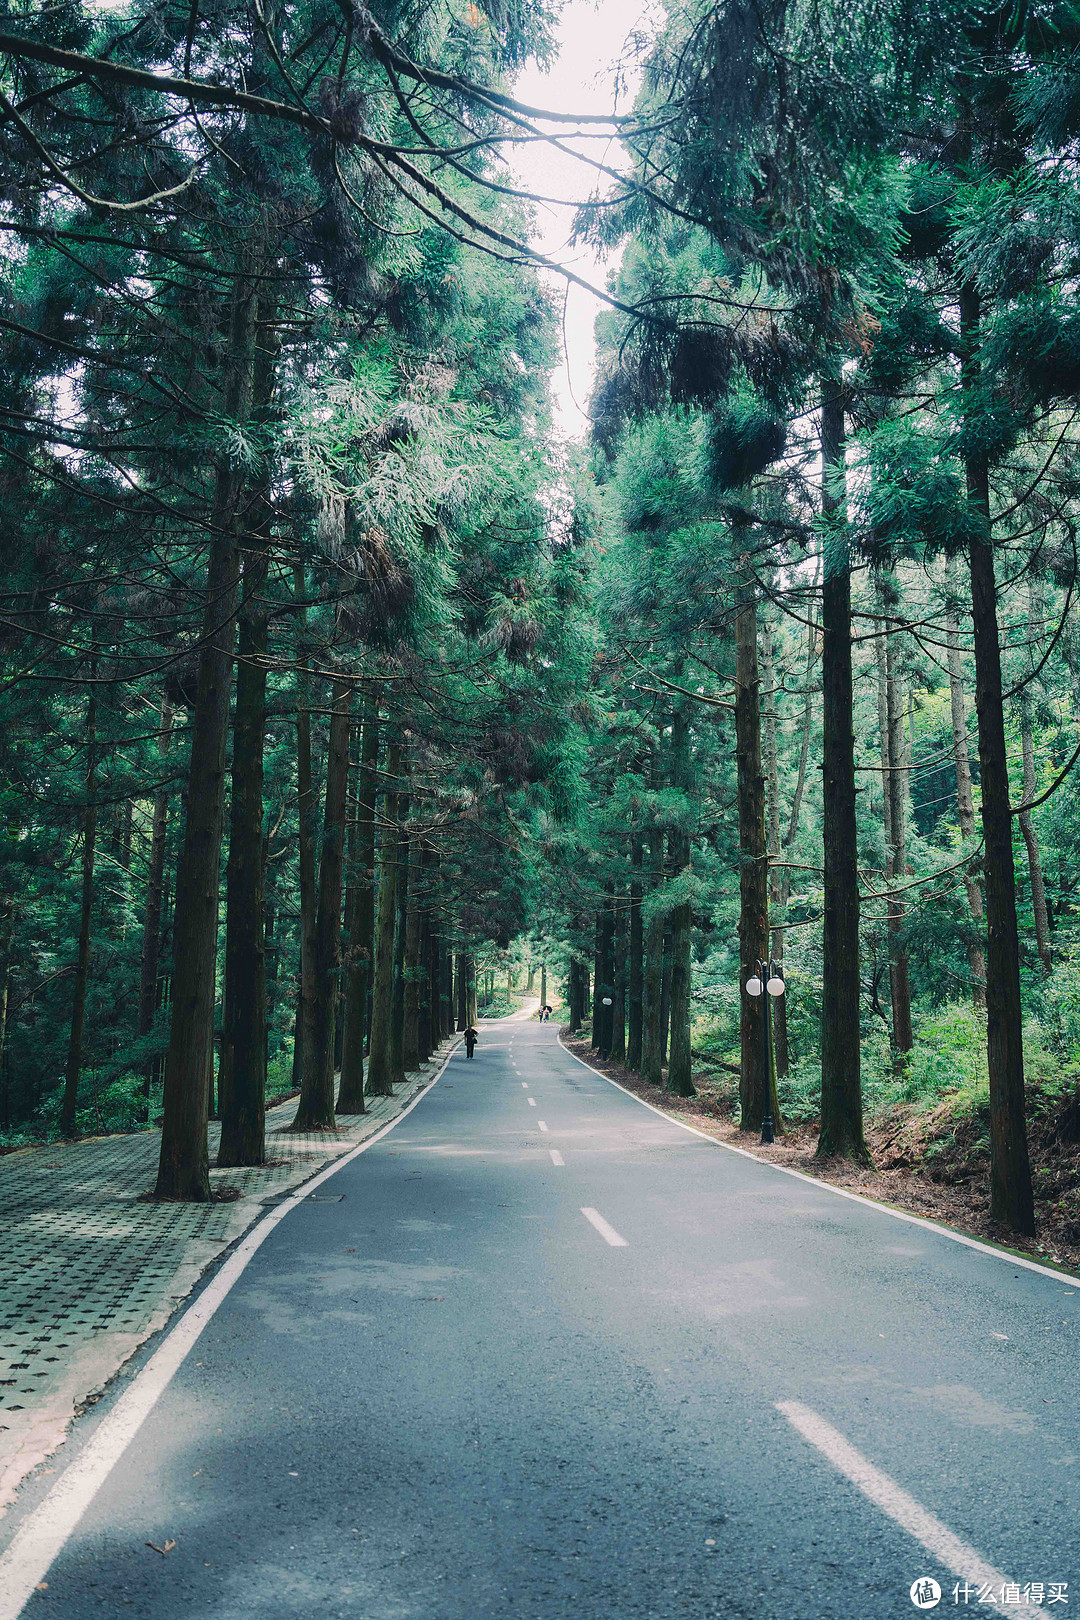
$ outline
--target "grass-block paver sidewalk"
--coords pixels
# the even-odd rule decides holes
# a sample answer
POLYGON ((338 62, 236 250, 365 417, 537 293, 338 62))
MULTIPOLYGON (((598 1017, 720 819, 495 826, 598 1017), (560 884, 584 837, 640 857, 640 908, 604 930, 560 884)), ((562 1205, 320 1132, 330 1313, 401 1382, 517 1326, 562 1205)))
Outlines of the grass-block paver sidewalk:
MULTIPOLYGON (((447 1045, 390 1097, 371 1097, 365 1115, 339 1115, 339 1131, 295 1135, 286 1130, 296 1111, 295 1097, 267 1113, 268 1164, 257 1168, 211 1170, 211 1184, 238 1190, 238 1199, 201 1205, 157 1204, 144 1199, 155 1182, 160 1142, 158 1131, 31 1147, 0 1158, 0 1513, 8 1506, 23 1478, 59 1445, 73 1416, 186 1298, 205 1269, 262 1215, 265 1202, 291 1190, 394 1119, 436 1073, 450 1049, 447 1045)), ((219 1126, 211 1123, 210 1164, 216 1155, 219 1126)))

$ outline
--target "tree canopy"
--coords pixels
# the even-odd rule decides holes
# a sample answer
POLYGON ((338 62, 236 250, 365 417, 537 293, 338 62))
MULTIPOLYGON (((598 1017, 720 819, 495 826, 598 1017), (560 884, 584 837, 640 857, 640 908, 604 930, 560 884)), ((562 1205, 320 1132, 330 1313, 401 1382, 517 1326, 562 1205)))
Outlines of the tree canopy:
POLYGON ((528 960, 563 986, 571 1025, 648 1082, 690 1096, 701 1053, 738 1078, 727 1102, 747 1132, 814 1120, 821 1153, 869 1162, 866 1120, 895 1105, 968 1097, 997 1224, 1031 1237, 1037 1219, 1027 1135, 1075 1089, 1079 844, 1073 812, 1080 701, 1077 575, 1080 202, 1074 6, 668 0, 643 41, 634 104, 609 116, 556 113, 517 100, 514 76, 555 53, 558 9, 544 3, 357 7, 350 0, 93 7, 6 7, 0 34, 0 462, 5 568, 0 615, 4 836, 0 849, 0 1120, 6 1139, 163 1125, 158 1197, 208 1199, 207 1114, 222 1115, 222 1163, 260 1163, 266 1098, 296 1092, 298 1127, 324 1127, 398 1081, 528 960), (577 238, 618 255, 605 289, 588 441, 567 448, 554 433, 548 383, 560 340, 554 266, 532 245, 537 204, 508 161, 522 139, 580 153, 577 238), (763 976, 782 983, 768 1041, 763 976))

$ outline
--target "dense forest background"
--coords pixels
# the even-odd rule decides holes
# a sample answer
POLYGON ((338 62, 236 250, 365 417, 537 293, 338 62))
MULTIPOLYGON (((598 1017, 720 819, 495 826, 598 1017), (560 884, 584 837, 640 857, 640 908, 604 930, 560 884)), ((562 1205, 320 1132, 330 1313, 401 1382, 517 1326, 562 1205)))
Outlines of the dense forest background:
POLYGON ((514 72, 551 54, 556 10, 527 0, 358 7, 349 0, 72 4, 5 7, 0 35, 0 504, 5 571, 0 591, 0 1129, 3 1143, 162 1124, 159 1198, 208 1198, 206 1117, 222 1117, 221 1164, 261 1162, 266 1099, 296 1093, 300 1128, 355 1112, 515 986, 562 995, 597 1049, 682 1097, 705 1083, 745 1131, 813 1126, 820 1154, 867 1163, 884 1130, 923 1120, 920 1152, 975 1181, 1001 1230, 1080 1239, 1080 1174, 1059 1149, 1079 1138, 1080 628, 1076 603, 1080 357, 1080 11, 1070 5, 669 2, 632 49, 635 102, 609 118, 554 115, 514 100, 514 72), (567 448, 552 431, 548 381, 559 343, 558 273, 529 245, 534 205, 507 159, 515 143, 545 140, 581 153, 577 237, 613 253, 587 444, 567 448), (750 980, 762 961, 781 980, 771 1061, 750 980))

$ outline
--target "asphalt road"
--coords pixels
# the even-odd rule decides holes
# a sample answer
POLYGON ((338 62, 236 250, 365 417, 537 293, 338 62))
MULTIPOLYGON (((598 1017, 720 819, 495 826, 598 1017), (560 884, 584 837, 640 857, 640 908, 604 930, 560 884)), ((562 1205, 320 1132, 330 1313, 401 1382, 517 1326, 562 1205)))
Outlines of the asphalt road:
MULTIPOLYGON (((259 1248, 86 1510, 24 1613, 67 1620, 106 1615, 233 1620, 690 1620, 717 1615, 783 1620, 868 1620, 916 1613, 908 1589, 924 1575, 942 1586, 939 1614, 1011 1612, 987 1575, 1017 1583, 1021 1612, 1066 1616, 1080 1609, 1080 1415, 1077 1408, 1079 1290, 709 1144, 650 1111, 562 1051, 554 1024, 485 1025, 474 1061, 458 1052, 436 1085, 388 1136, 325 1181, 259 1248)), ((58 1460, 76 1459, 86 1436, 78 1431, 58 1460)), ((108 1425, 110 1412, 98 1408, 83 1426, 108 1425)))

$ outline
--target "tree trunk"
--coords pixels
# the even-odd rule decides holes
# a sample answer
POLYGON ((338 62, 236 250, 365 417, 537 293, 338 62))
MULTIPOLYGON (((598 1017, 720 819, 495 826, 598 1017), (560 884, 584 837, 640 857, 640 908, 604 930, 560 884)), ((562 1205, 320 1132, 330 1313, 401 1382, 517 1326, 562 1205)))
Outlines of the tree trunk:
POLYGON ((456 1026, 458 1032, 462 1032, 469 1027, 468 1016, 468 989, 467 966, 468 959, 465 952, 457 952, 456 963, 456 999, 457 1013, 456 1026))
MULTIPOLYGON (((671 913, 665 919, 663 942, 661 993, 661 1064, 666 1067, 668 1060, 671 1004, 672 943, 671 913)), ((668 843, 668 857, 670 866, 672 856, 671 840, 669 836, 668 843)))
POLYGON ((10 999, 12 943, 15 914, 15 897, 11 894, 0 896, 0 1126, 6 1130, 11 1122, 9 1072, 7 1060, 7 1034, 10 999))
POLYGON ((398 846, 397 819, 397 785, 401 774, 402 750, 400 743, 394 742, 388 747, 383 810, 383 832, 380 840, 378 888, 376 912, 375 951, 367 1090, 370 1095, 392 1095, 392 1066, 391 1026, 393 1013, 394 964, 398 846))
MULTIPOLYGON (((86 799, 83 816, 82 881, 80 920, 73 1001, 60 1128, 61 1136, 74 1135, 77 1107, 78 1082, 82 1063, 82 1047, 89 973, 97 822, 97 808, 95 796, 97 697, 96 685, 91 684, 88 703, 86 726, 86 759, 85 783, 86 799)), ((91 658, 91 680, 96 677, 96 659, 91 658)))
MULTIPOLYGON (((1036 943, 1044 977, 1049 978, 1053 971, 1048 910, 1038 842, 1030 810, 1020 811, 1018 819, 1028 858, 1036 943)), ((1023 803, 1036 797, 1036 783, 1031 686, 1030 681, 1022 687, 1019 697, 1023 767, 1023 803)), ((1033 586, 1030 593, 1029 636, 1034 635, 1042 615, 1036 592, 1033 586)))
MULTIPOLYGON (((268 617, 265 598, 272 516, 270 500, 271 466, 264 458, 249 511, 238 635, 239 649, 233 739, 232 791, 226 884, 227 896, 225 994, 219 1092, 222 1127, 217 1162, 219 1166, 255 1166, 265 1162, 265 1098, 267 1067, 267 1013, 265 884, 267 845, 263 822, 264 743, 266 724, 268 617)), ((257 306, 259 340, 253 366, 252 415, 257 425, 269 422, 274 388, 278 343, 271 321, 277 310, 263 293, 257 306)))
MULTIPOLYGON (((158 979, 161 950, 162 905, 166 849, 169 796, 168 786, 163 784, 156 790, 154 798, 140 968, 140 988, 137 1019, 137 1033, 140 1038, 148 1037, 153 1027, 157 1006, 158 979)), ((174 710, 163 696, 158 737, 158 761, 162 772, 170 749, 174 710)), ((144 1063, 142 1088, 146 1104, 145 1119, 149 1120, 151 1086, 156 1064, 152 1058, 144 1063)))
MULTIPOLYGON (((989 471, 984 455, 972 450, 966 458, 967 497, 981 532, 968 547, 971 577, 988 933, 987 964, 987 1026, 991 1129, 991 1217, 1017 1233, 1033 1235, 1036 1229, 1026 1131, 1018 934, 995 578, 991 534, 989 471)), ((981 384, 977 351, 980 319, 979 294, 972 284, 963 285, 960 296, 961 332, 965 347, 961 382, 966 396, 979 392, 981 384)))
POLYGON ((132 846, 133 824, 133 802, 128 798, 121 807, 118 829, 117 848, 117 857, 118 863, 125 873, 130 872, 132 846))
POLYGON ((606 899, 598 920, 598 954, 594 1002, 598 1049, 605 1057, 610 1056, 613 1034, 615 959, 614 932, 613 886, 610 881, 605 885, 606 899))
MULTIPOLYGON (((317 993, 315 974, 316 865, 315 861, 316 805, 312 771, 311 725, 311 684, 307 649, 304 643, 306 611, 300 606, 297 611, 297 764, 300 927, 300 969, 293 1056, 293 1084, 300 1091, 314 1064, 315 1015, 314 1006, 317 993)), ((306 589, 302 564, 294 568, 294 589, 298 602, 303 602, 306 589)))
POLYGON ((375 812, 378 777, 379 718, 376 697, 369 693, 365 706, 362 733, 360 766, 357 781, 357 810, 350 837, 351 860, 347 888, 348 945, 345 980, 345 1015, 340 1083, 336 1112, 355 1115, 364 1112, 364 1053, 368 996, 371 987, 375 924, 375 812))
MULTIPOLYGON (((887 674, 889 789, 891 803, 892 853, 892 874, 894 886, 902 885, 907 875, 906 832, 907 820, 907 783, 906 752, 903 734, 904 712, 901 703, 901 688, 896 672, 896 659, 891 638, 887 636, 885 642, 887 674)), ((895 894, 890 894, 888 905, 888 924, 890 939, 890 980, 893 1021, 893 1046, 898 1053, 905 1054, 912 1050, 913 1045, 909 967, 907 951, 900 941, 905 905, 895 894)))
POLYGON ((304 1071, 297 1113, 289 1129, 296 1132, 336 1129, 334 1102, 334 1050, 340 975, 341 919, 352 684, 336 678, 332 689, 325 804, 312 955, 314 967, 314 994, 312 1004, 311 1063, 304 1071))
POLYGON ((850 580, 845 483, 845 427, 840 379, 828 378, 823 385, 821 435, 824 568, 822 613, 824 894, 822 1022, 822 1107, 818 1155, 839 1154, 866 1162, 869 1157, 864 1140, 861 1091, 859 932, 859 906, 853 721, 850 580))
MULTIPOLYGON (((184 833, 177 875, 170 1039, 165 1064, 163 1129, 155 1198, 166 1200, 210 1201, 206 1128, 212 1075, 220 858, 224 818, 226 748, 238 588, 237 516, 243 476, 227 450, 221 451, 216 472, 197 693, 192 721, 191 761, 184 833)), ((255 349, 257 279, 240 273, 235 277, 222 405, 225 421, 245 425, 250 411, 255 349)))
POLYGON ((476 1027, 478 1022, 477 991, 477 970, 474 956, 470 953, 465 957, 466 967, 466 1015, 467 1027, 476 1027))
POLYGON ((276 1035, 276 1012, 278 1000, 281 946, 278 931, 278 924, 280 913, 277 893, 280 861, 269 859, 269 842, 265 864, 265 897, 264 950, 266 965, 266 1018, 268 1033, 268 1047, 275 1053, 279 1049, 274 1039, 276 1035))
MULTIPOLYGON (((441 982, 442 945, 435 898, 432 894, 426 917, 426 932, 428 971, 428 981, 429 1055, 439 1047, 443 1038, 441 982)), ((437 872, 437 857, 433 857, 432 863, 437 872)))
MULTIPOLYGON (((958 822, 964 844, 970 844, 975 835, 975 820, 967 728, 967 719, 959 639, 959 614, 955 599, 956 571, 950 562, 947 579, 948 597, 946 616, 952 728, 957 782, 958 822)), ((986 958, 983 942, 984 906, 982 887, 973 863, 965 870, 964 881, 974 934, 968 952, 974 1006, 978 1010, 985 1010, 986 958)))
MULTIPOLYGON (((662 912, 652 914, 645 925, 644 942, 644 980, 641 1078, 649 1084, 659 1087, 662 1083, 663 1043, 663 982, 665 919, 662 912)), ((651 828, 649 838, 651 862, 650 887, 655 890, 663 883, 663 832, 658 828, 651 828)))
POLYGON ((624 1063, 626 1054, 626 1033, 628 918, 625 898, 621 893, 614 902, 612 939, 613 961, 613 1001, 611 1027, 611 1055, 614 1060, 624 1063))
POLYGON ((546 963, 541 965, 541 990, 540 995, 541 1009, 547 1006, 547 972, 546 963))
MULTIPOLYGON (((400 830, 397 852, 393 1006, 390 1049, 392 1084, 402 1084, 406 1077, 404 1054, 406 944, 410 873, 410 845, 406 830, 410 807, 410 795, 404 790, 399 792, 397 812, 400 830)), ((402 749, 402 774, 407 778, 410 768, 408 750, 402 749)))
POLYGON ((402 1062, 406 1074, 414 1071, 420 1067, 420 1017, 422 972, 421 947, 422 926, 418 889, 417 855, 409 842, 405 847, 408 876, 405 945, 404 1013, 402 1044, 402 1062))
POLYGON ((641 912, 642 890, 643 845, 640 834, 635 832, 632 837, 631 862, 634 875, 630 886, 628 955, 628 1024, 626 1048, 626 1066, 636 1071, 640 1069, 642 1061, 643 1011, 643 941, 641 912))
MULTIPOLYGON (((421 1066, 427 1062, 434 1045, 431 1021, 431 925, 430 912, 426 904, 420 904, 418 913, 419 927, 419 950, 417 1000, 417 1048, 418 1062, 421 1066)), ((428 863, 426 856, 421 859, 421 874, 425 869, 428 863)))
MULTIPOLYGON (((689 898, 683 898, 671 914, 670 1051, 667 1080, 668 1090, 686 1098, 695 1094, 691 1069, 692 974, 692 910, 689 898)), ((690 725, 685 708, 675 711, 672 733, 672 785, 685 797, 683 816, 689 814, 691 799, 690 764, 690 725)), ((689 832, 680 824, 671 835, 673 875, 685 885, 690 877, 692 842, 689 832)))
POLYGON ((258 1165, 265 1162, 265 1093, 267 1052, 265 950, 265 848, 263 801, 267 625, 264 597, 268 568, 266 543, 249 549, 245 561, 240 625, 234 724, 229 846, 226 873, 225 997, 219 1091, 222 1126, 218 1166, 258 1165))
MULTIPOLYGON (((171 1008, 172 992, 171 961, 172 957, 172 892, 170 881, 175 879, 166 856, 162 896, 162 924, 160 950, 160 965, 157 998, 157 1009, 167 1009, 171 1008)), ((163 1050, 154 1060, 152 1084, 164 1084, 164 1073, 165 1055, 163 1050)))
POLYGON ((447 1038, 454 1033, 455 1028, 453 994, 453 955, 448 945, 443 956, 441 987, 441 1003, 444 1034, 447 1038))
MULTIPOLYGON (((780 844, 782 853, 788 851, 794 843, 797 834, 806 781, 810 739, 812 727, 814 690, 812 684, 813 669, 819 652, 819 628, 814 621, 814 613, 812 608, 808 614, 804 676, 804 700, 800 731, 799 760, 787 827, 780 844)), ((798 1056, 793 1054, 787 1018, 787 993, 780 1000, 785 1055, 788 1065, 798 1056)), ((786 866, 781 872, 781 914, 786 917, 790 888, 790 871, 786 866)), ((821 571, 821 557, 815 560, 812 589, 817 590, 821 571)))
MULTIPOLYGON (((757 971, 757 963, 768 957, 768 866, 766 832, 765 778, 762 767, 756 603, 752 585, 740 585, 735 625, 736 657, 735 714, 740 858, 740 1130, 761 1132, 770 1080, 765 1060, 765 989, 755 998, 746 993, 746 983, 757 971)), ((773 1089, 771 1100, 774 1129, 781 1129, 778 1101, 773 1089)))
POLYGON ((671 925, 670 1014, 670 1051, 667 1079, 667 1089, 678 1095, 687 1097, 695 1095, 691 1072, 691 909, 689 901, 682 901, 672 912, 671 925))
MULTIPOLYGON (((882 788, 882 814, 885 849, 885 873, 888 880, 892 875, 893 828, 892 823, 892 797, 890 783, 891 756, 889 722, 888 664, 886 651, 887 621, 883 616, 876 619, 875 652, 879 752, 882 788)), ((879 583, 878 592, 880 599, 881 591, 879 583)))
POLYGON ((612 903, 612 883, 605 883, 606 898, 597 920, 597 950, 594 991, 594 1026, 597 1049, 606 1056, 610 1055, 614 1000, 613 988, 614 974, 614 933, 612 903))
MULTIPOLYGON (((786 888, 783 869, 779 865, 781 854, 778 747, 777 736, 776 678, 771 627, 766 623, 762 628, 762 676, 765 688, 764 729, 766 785, 768 872, 768 912, 771 928, 771 955, 780 977, 784 977, 785 929, 781 926, 785 913, 786 888)), ((775 1077, 782 1078, 788 1074, 789 1066, 786 1008, 786 995, 781 995, 772 1002, 772 1022, 775 1077)), ((774 1112, 774 1126, 778 1117, 774 1112)))
MULTIPOLYGON (((1043 874, 1037 838, 1030 810, 1020 811, 1018 819, 1028 858, 1036 943, 1044 977, 1049 978, 1053 971, 1048 912, 1043 874)), ((1026 802, 1035 796, 1036 791, 1031 700, 1029 690, 1025 687, 1020 695, 1023 766, 1023 797, 1026 802)))
POLYGON ((601 1002, 605 980, 604 947, 604 914, 602 910, 596 914, 594 927, 593 982, 593 992, 591 1014, 591 1045, 594 1050, 599 1050, 603 1037, 603 1019, 601 1002))
POLYGON ((875 644, 879 730, 886 857, 885 875, 888 892, 886 904, 893 1051, 902 1057, 913 1047, 908 957, 899 937, 903 922, 904 904, 893 891, 902 885, 906 876, 906 780, 903 720, 893 638, 888 625, 886 584, 879 575, 877 582, 878 604, 881 610, 875 644))
POLYGON ((569 1033, 578 1033, 583 1023, 586 1009, 587 993, 585 989, 583 964, 579 958, 571 957, 568 988, 569 1006, 569 1033))
MULTIPOLYGON (((813 610, 808 613, 808 622, 806 632, 806 653, 804 675, 804 706, 801 727, 800 753, 795 786, 787 829, 782 842, 785 849, 791 846, 796 836, 805 787, 813 711, 813 689, 811 680, 818 650, 818 628, 814 622, 813 610)), ((816 592, 820 576, 821 566, 819 558, 815 563, 813 587, 816 592)))
POLYGON ((10 893, 0 896, 0 1127, 7 1129, 11 1123, 10 1072, 7 1060, 7 1045, 12 977, 12 944, 16 915, 16 896, 10 893))

